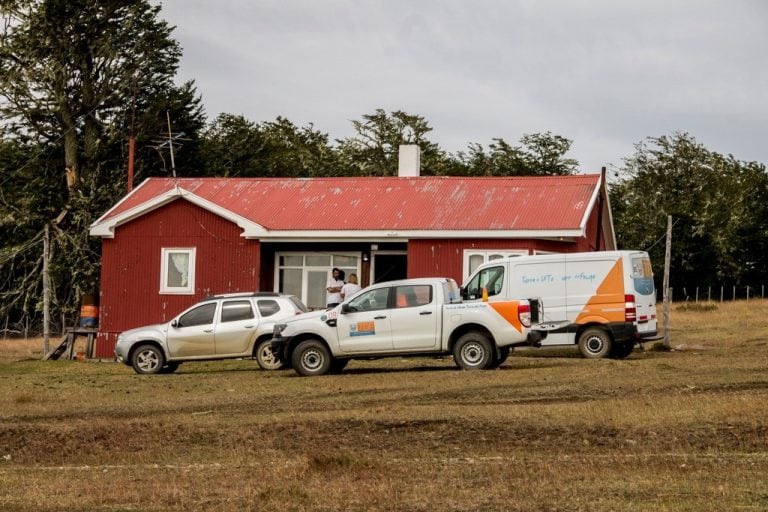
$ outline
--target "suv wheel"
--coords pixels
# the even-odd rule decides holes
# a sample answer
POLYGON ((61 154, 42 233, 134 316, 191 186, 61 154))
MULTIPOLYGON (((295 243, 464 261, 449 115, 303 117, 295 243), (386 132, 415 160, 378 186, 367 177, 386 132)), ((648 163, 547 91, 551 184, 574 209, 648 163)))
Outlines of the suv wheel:
POLYGON ((157 346, 148 344, 139 346, 133 353, 131 360, 132 367, 137 374, 156 374, 161 372, 165 364, 165 358, 163 352, 157 346))
POLYGON ((279 370, 284 368, 285 364, 279 356, 275 354, 271 348, 271 342, 270 338, 258 343, 256 350, 256 360, 261 369, 266 370, 279 370))

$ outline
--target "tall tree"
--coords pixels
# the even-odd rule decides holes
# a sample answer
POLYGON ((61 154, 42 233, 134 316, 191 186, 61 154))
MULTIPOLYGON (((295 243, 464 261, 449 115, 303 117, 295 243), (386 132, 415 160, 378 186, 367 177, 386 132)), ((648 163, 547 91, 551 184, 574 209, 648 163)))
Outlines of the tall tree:
POLYGON ((574 159, 568 158, 564 155, 569 151, 572 143, 569 139, 547 132, 542 134, 525 134, 520 140, 520 145, 514 146, 501 138, 494 138, 486 150, 481 144, 471 143, 466 152, 458 152, 455 158, 459 161, 460 173, 473 176, 526 176, 549 175, 570 175, 578 168, 578 162, 574 159))
POLYGON ((315 130, 312 126, 298 127, 287 119, 280 117, 273 121, 258 123, 251 122, 241 116, 228 114, 221 114, 212 122, 203 135, 203 166, 206 174, 220 176, 263 177, 306 177, 334 175, 339 172, 337 154, 329 144, 327 134, 315 130))
MULTIPOLYGON (((158 17, 160 8, 144 0, 1 0, 0 7, 3 25, 0 35, 0 114, 3 120, 3 139, 31 148, 28 162, 5 170, 6 176, 0 180, 0 191, 6 199, 2 213, 16 212, 22 223, 12 227, 17 242, 40 232, 44 223, 57 219, 53 249, 57 252, 52 269, 58 303, 66 312, 74 313, 80 293, 95 290, 98 276, 99 242, 88 237, 88 228, 92 221, 125 192, 125 141, 132 98, 136 98, 139 125, 157 135, 164 126, 165 116, 156 110, 160 106, 189 114, 193 118, 202 116, 194 113, 194 90, 190 84, 175 88, 173 81, 181 50, 171 36, 172 28, 158 17), (35 212, 35 201, 23 198, 42 194, 49 200, 35 212), (22 186, 21 190, 11 191, 11 186, 22 186)), ((24 269, 16 268, 10 287, 23 278, 24 269)), ((34 301, 27 296, 22 302, 29 304, 34 301)))
POLYGON ((16 132, 46 143, 62 140, 64 149, 64 163, 76 187, 98 172, 98 148, 108 128, 117 116, 126 110, 127 100, 137 82, 146 91, 166 90, 171 86, 181 52, 177 43, 170 37, 171 27, 157 17, 160 7, 153 7, 145 0, 7 0, 3 2, 4 29, 0 41, 0 94, 4 100, 0 105, 0 111, 16 132))
POLYGON ((342 172, 348 175, 377 176, 388 176, 397 175, 398 167, 399 146, 403 144, 417 144, 421 150, 421 167, 423 175, 438 175, 451 174, 452 162, 436 143, 430 141, 426 136, 433 129, 423 117, 400 111, 389 113, 382 109, 377 109, 374 113, 363 115, 361 120, 352 121, 356 134, 349 138, 340 140, 338 149, 340 153, 342 172))
POLYGON ((637 144, 635 154, 626 160, 619 181, 611 186, 610 191, 619 247, 634 249, 650 249, 656 268, 662 268, 664 246, 658 240, 664 235, 667 215, 675 218, 671 285, 679 290, 685 287, 731 284, 755 284, 766 278, 768 233, 766 215, 768 211, 768 175, 763 164, 739 161, 731 155, 725 156, 707 149, 686 132, 647 139, 637 144))

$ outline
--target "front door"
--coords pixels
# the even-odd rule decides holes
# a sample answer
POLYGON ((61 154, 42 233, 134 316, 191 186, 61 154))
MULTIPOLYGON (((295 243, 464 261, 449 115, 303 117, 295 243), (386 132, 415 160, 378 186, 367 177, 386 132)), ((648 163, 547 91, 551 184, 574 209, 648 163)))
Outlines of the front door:
POLYGON ((214 353, 214 318, 217 306, 216 301, 198 306, 182 314, 176 321, 176 326, 169 326, 167 336, 168 349, 171 357, 207 356, 214 353))
POLYGON ((390 288, 380 288, 366 292, 363 292, 349 302, 350 312, 337 315, 337 331, 341 350, 346 353, 370 353, 392 350, 392 334, 391 311, 388 305, 390 288))

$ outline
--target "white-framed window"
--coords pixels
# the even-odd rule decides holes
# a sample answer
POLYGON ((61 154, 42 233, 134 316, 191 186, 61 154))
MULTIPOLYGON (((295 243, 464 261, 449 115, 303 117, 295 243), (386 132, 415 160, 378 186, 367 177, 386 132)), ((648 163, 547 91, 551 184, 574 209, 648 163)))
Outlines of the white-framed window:
POLYGON ((360 281, 360 271, 361 253, 357 252, 343 253, 310 253, 280 252, 276 254, 275 277, 275 291, 294 295, 298 297, 311 309, 321 309, 326 307, 326 286, 329 275, 333 268, 338 268, 345 273, 345 282, 347 282, 350 274, 355 273, 360 281))
POLYGON ((194 294, 195 286, 195 274, 196 248, 161 248, 161 273, 160 294, 194 294))
POLYGON ((517 256, 528 255, 528 250, 523 249, 509 250, 491 250, 465 249, 464 251, 462 280, 464 280, 476 270, 481 264, 498 259, 517 256))

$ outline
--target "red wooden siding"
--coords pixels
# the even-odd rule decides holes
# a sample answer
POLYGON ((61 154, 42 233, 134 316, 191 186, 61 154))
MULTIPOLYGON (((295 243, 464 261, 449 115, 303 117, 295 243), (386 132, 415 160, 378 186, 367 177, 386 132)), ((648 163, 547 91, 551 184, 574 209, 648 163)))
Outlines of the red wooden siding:
MULTIPOLYGON (((527 250, 532 255, 535 251, 556 252, 560 253, 573 252, 585 252, 594 250, 595 233, 594 228, 589 231, 591 238, 580 238, 575 241, 555 241, 526 239, 470 240, 459 239, 455 240, 427 239, 411 240, 408 245, 408 278, 429 277, 450 277, 461 283, 463 279, 464 249, 491 250, 527 250)), ((596 216, 589 221, 594 226, 596 222, 596 216)), ((602 243, 600 249, 605 249, 602 243)))
POLYGON ((163 207, 148 213, 116 229, 114 239, 103 238, 100 307, 100 334, 97 341, 96 357, 112 357, 116 333, 146 324, 164 322, 203 297, 214 294, 258 290, 260 283, 259 241, 241 238, 241 228, 221 217, 179 198, 163 207), (195 295, 180 295, 160 294, 161 248, 196 247, 195 295))

